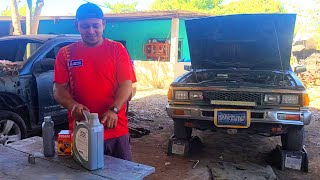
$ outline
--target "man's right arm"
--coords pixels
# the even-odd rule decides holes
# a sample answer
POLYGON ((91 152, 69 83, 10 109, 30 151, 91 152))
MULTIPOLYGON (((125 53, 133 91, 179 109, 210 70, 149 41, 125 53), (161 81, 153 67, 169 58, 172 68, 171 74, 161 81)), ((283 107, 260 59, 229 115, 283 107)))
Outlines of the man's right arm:
POLYGON ((68 84, 66 83, 62 84, 56 83, 54 83, 53 92, 55 100, 64 107, 68 109, 71 113, 71 115, 74 119, 78 121, 83 119, 83 110, 85 110, 89 111, 89 109, 85 106, 81 104, 80 104, 73 99, 68 90, 68 84))
POLYGON ((68 83, 58 84, 60 83, 54 83, 53 92, 55 100, 64 107, 71 111, 74 106, 78 103, 73 99, 68 90, 68 83))

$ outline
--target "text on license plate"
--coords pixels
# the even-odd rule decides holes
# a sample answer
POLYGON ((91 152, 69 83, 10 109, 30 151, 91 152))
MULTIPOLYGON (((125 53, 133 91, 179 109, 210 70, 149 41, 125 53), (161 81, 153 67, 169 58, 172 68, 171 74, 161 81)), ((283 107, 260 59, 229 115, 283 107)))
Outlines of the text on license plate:
POLYGON ((249 111, 245 110, 215 110, 215 117, 214 122, 217 127, 223 127, 242 128, 248 128, 250 125, 250 115, 249 111))

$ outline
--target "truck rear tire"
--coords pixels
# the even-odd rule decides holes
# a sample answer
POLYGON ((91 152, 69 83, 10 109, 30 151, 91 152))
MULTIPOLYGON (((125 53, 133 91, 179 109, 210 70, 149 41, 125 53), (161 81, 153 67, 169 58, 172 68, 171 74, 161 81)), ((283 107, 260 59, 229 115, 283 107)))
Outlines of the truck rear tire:
POLYGON ((289 127, 288 132, 285 134, 281 135, 281 137, 282 147, 285 149, 283 150, 294 151, 298 151, 302 150, 302 149, 304 142, 304 133, 305 135, 304 127, 298 126, 296 127, 289 127))

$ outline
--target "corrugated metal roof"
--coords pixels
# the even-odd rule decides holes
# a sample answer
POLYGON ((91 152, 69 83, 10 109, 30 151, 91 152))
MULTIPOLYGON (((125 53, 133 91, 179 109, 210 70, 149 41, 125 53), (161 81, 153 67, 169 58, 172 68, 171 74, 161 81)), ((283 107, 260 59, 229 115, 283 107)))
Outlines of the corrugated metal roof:
POLYGON ((37 35, 22 35, 12 36, 14 35, 2 37, 1 36, 0 40, 10 40, 23 39, 27 39, 31 40, 29 39, 40 41, 47 41, 49 39, 55 38, 59 35, 48 35, 41 34, 37 35))
POLYGON ((176 11, 141 11, 129 13, 113 13, 105 14, 105 18, 108 19, 117 19, 121 20, 126 19, 140 20, 149 19, 162 19, 181 18, 195 18, 211 16, 210 14, 200 13, 188 11, 174 10, 176 11))
POLYGON ((57 35, 53 34, 39 34, 35 35, 15 35, 17 36, 12 35, 8 36, 0 37, 0 41, 3 40, 7 40, 24 39, 29 39, 41 41, 46 41, 50 39, 61 38, 75 39, 79 39, 82 37, 78 34, 61 34, 57 35))
MULTIPOLYGON (((105 14, 105 19, 108 20, 123 20, 121 21, 130 20, 138 20, 159 19, 163 19, 180 18, 184 19, 195 18, 211 16, 210 14, 201 13, 188 11, 175 10, 173 11, 141 11, 129 13, 109 13, 105 14)), ((75 19, 75 16, 41 16, 40 19, 43 20, 51 20, 70 19, 75 19)), ((0 16, 0 21, 11 21, 11 17, 9 16, 0 16)), ((21 17, 21 20, 25 20, 25 17, 21 17)))

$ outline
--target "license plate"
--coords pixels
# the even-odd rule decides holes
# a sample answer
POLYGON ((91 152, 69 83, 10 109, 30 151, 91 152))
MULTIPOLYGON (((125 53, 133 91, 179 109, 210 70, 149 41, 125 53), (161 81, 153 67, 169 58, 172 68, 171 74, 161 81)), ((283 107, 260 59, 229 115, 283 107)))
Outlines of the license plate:
POLYGON ((215 111, 214 118, 214 122, 215 126, 219 127, 234 128, 248 128, 250 125, 251 118, 250 115, 250 111, 248 110, 244 110, 222 109, 218 109, 216 110, 215 111))

